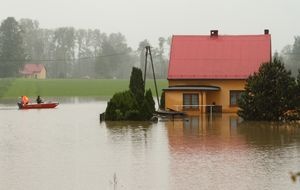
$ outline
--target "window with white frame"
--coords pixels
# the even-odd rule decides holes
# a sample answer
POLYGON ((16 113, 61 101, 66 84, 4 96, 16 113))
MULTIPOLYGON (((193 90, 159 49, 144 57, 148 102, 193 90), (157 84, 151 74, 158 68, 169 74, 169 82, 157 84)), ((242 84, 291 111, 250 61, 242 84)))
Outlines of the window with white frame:
POLYGON ((185 93, 184 95, 183 93, 183 109, 186 110, 193 109, 197 109, 198 111, 199 107, 199 94, 193 93, 189 94, 185 93))

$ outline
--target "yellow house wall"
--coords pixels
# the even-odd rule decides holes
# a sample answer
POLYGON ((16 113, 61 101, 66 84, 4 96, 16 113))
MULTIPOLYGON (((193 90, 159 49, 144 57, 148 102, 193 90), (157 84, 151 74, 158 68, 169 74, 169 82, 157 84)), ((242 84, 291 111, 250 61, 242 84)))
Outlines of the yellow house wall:
POLYGON ((45 79, 46 77, 46 72, 45 68, 43 68, 40 73, 37 74, 37 79, 45 79))
POLYGON ((176 91, 167 91, 169 92, 165 92, 165 108, 167 109, 171 109, 179 111, 177 105, 182 105, 182 92, 176 91))
POLYGON ((199 134, 204 133, 206 132, 204 131, 210 130, 212 125, 217 132, 218 130, 218 134, 220 138, 221 137, 227 138, 231 136, 233 132, 237 132, 236 131, 232 131, 231 128, 235 128, 234 124, 236 126, 239 120, 238 116, 234 113, 226 113, 228 114, 224 114, 214 115, 211 121, 209 115, 204 114, 200 114, 191 116, 186 120, 186 119, 182 120, 170 121, 166 122, 166 127, 167 125, 169 137, 174 137, 174 141, 178 141, 180 137, 184 136, 185 130, 188 130, 192 128, 197 129, 199 130, 199 134), (190 122, 191 118, 198 119, 198 125, 194 125, 187 128, 184 127, 184 122, 190 122))
POLYGON ((231 107, 230 104, 230 90, 244 90, 245 82, 246 81, 241 79, 229 80, 218 80, 214 79, 216 80, 169 80, 169 86, 178 86, 178 85, 182 86, 187 85, 187 86, 194 85, 202 85, 215 86, 220 87, 220 91, 207 91, 205 96, 203 97, 206 97, 206 102, 201 102, 201 93, 198 91, 166 91, 165 94, 165 104, 166 108, 170 108, 175 110, 179 108, 174 105, 182 105, 183 103, 183 93, 199 93, 199 103, 202 104, 200 103, 212 104, 213 102, 217 105, 222 105, 222 111, 225 112, 237 112, 238 108, 236 107, 231 107))

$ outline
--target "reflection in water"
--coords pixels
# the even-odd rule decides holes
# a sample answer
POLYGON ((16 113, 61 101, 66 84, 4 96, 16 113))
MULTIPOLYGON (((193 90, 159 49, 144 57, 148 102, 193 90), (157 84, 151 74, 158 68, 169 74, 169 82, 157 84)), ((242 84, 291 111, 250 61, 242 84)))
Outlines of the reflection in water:
POLYGON ((128 122, 124 121, 122 122, 108 121, 104 123, 106 123, 108 139, 112 142, 115 143, 123 142, 124 141, 128 142, 127 141, 131 142, 134 146, 147 146, 147 142, 148 138, 151 138, 151 133, 147 130, 151 130, 152 126, 150 122, 128 122))
POLYGON ((107 101, 88 101, 80 100, 73 103, 62 103, 57 109, 37 110, 25 110, 11 109, 10 105, 6 105, 7 109, 0 109, 0 189, 11 190, 69 189, 76 190, 87 189, 91 190, 106 189, 113 189, 117 180, 116 189, 145 190, 177 190, 187 189, 191 190, 230 189, 299 189, 299 183, 293 185, 289 176, 289 171, 300 171, 300 128, 290 124, 243 122, 234 114, 225 114, 213 115, 212 119, 207 115, 203 115, 171 120, 161 120, 157 123, 141 122, 107 122, 99 123, 99 114, 105 111, 107 101))
POLYGON ((289 146, 289 144, 291 144, 296 143, 299 147, 300 143, 297 139, 298 136, 299 138, 300 129, 300 125, 297 123, 282 123, 276 122, 272 123, 268 122, 243 122, 239 125, 238 129, 238 133, 244 135, 249 144, 262 147, 269 146, 275 147, 280 146, 289 146))
POLYGON ((300 158, 299 151, 300 133, 299 128, 288 124, 282 125, 266 123, 243 122, 236 114, 221 114, 214 115, 212 119, 207 115, 193 116, 166 122, 166 126, 168 130, 168 134, 171 158, 170 169, 171 173, 170 175, 171 189, 186 189, 186 184, 189 184, 189 189, 287 189, 296 189, 289 179, 288 173, 295 170, 299 165, 300 158))
POLYGON ((127 189, 168 189, 168 165, 169 167, 167 138, 164 127, 148 122, 128 122, 124 121, 122 122, 105 122, 107 130, 107 148, 111 150, 112 154, 110 155, 110 159, 114 160, 114 163, 116 170, 120 175, 120 184, 127 189))
POLYGON ((131 139, 130 140, 130 142, 135 142, 139 144, 147 144, 148 135, 152 134, 148 134, 148 130, 151 130, 152 126, 150 122, 129 122, 125 121, 121 122, 117 121, 108 121, 106 122, 105 122, 107 129, 107 133, 110 138, 108 139, 113 142, 117 142, 122 141, 131 139))

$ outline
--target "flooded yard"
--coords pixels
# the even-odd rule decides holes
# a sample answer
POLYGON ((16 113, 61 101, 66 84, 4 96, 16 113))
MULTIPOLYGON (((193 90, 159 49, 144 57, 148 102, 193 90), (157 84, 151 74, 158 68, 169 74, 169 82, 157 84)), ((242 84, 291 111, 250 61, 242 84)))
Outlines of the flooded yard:
POLYGON ((87 189, 91 190, 108 189, 148 190, 217 189, 300 189, 300 182, 293 183, 290 178, 289 172, 300 171, 300 127, 295 124, 284 124, 261 122, 243 122, 234 114, 213 115, 212 119, 207 115, 179 118, 173 120, 162 118, 156 123, 146 122, 99 122, 99 114, 105 111, 107 101, 99 100, 84 100, 75 98, 68 101, 64 101, 55 109, 33 110, 18 110, 14 102, 0 101, 0 190, 37 190, 46 189, 69 190, 78 190, 87 189))

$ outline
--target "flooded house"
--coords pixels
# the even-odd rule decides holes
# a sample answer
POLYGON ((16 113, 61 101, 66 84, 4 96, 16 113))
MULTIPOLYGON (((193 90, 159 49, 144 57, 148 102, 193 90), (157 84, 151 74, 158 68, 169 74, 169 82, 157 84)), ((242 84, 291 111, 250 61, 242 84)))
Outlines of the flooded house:
POLYGON ((168 88, 164 88, 165 98, 165 108, 178 111, 182 111, 190 113, 208 112, 211 108, 217 112, 225 112, 232 113, 237 112, 238 108, 237 103, 240 96, 244 89, 247 78, 259 69, 260 65, 271 60, 271 36, 268 30, 264 30, 264 33, 255 35, 219 35, 218 30, 211 30, 209 35, 173 35, 172 40, 168 73, 168 88))

